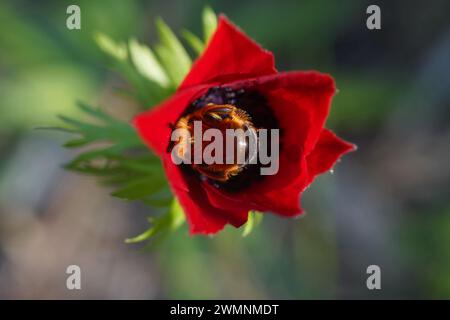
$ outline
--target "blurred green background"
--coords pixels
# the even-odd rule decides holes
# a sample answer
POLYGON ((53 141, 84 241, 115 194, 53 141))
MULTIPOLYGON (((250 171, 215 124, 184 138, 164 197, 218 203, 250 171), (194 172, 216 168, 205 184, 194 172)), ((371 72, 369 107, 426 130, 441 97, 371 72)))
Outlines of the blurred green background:
POLYGON ((187 298, 265 298, 294 299, 327 298, 450 298, 450 26, 448 1, 274 1, 262 0, 240 1, 10 1, 0 0, 0 298, 116 298, 120 299, 187 298), (62 148, 61 144, 67 137, 60 133, 32 130, 38 126, 57 125, 57 114, 74 114, 76 99, 96 104, 125 119, 130 119, 136 109, 130 100, 116 94, 114 88, 123 85, 123 79, 106 68, 103 58, 92 37, 94 31, 101 31, 120 41, 136 36, 141 42, 152 43, 155 39, 154 18, 161 15, 174 30, 185 28, 201 34, 201 11, 205 4, 226 15, 266 48, 274 52, 278 70, 313 69, 333 74, 339 89, 327 126, 359 147, 357 152, 345 156, 332 173, 320 177, 303 195, 302 203, 307 212, 303 218, 293 220, 267 215, 261 225, 248 237, 242 237, 242 231, 229 228, 215 237, 190 237, 185 227, 154 250, 142 253, 139 245, 125 245, 123 240, 146 229, 147 208, 110 197, 107 190, 91 178, 65 172, 60 166, 75 154, 62 148), (82 291, 70 291, 65 288, 66 268, 70 264, 80 265, 82 272, 82 291), (382 30, 370 31, 366 28, 366 9, 369 4, 379 4, 382 12, 382 30), (373 263, 381 267, 382 290, 369 291, 366 287, 366 268, 373 263), (81 8, 82 30, 66 29, 66 7, 77 3, 81 8))

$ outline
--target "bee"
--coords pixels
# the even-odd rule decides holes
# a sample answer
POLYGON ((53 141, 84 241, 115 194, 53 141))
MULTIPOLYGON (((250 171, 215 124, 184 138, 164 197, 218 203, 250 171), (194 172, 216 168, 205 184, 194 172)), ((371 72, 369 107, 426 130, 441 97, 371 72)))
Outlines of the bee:
MULTIPOLYGON (((240 173, 245 167, 256 156, 256 149, 252 148, 253 152, 249 153, 249 141, 257 142, 257 130, 254 126, 249 115, 245 111, 230 104, 216 104, 210 103, 205 106, 179 119, 173 129, 184 129, 185 134, 180 136, 178 140, 175 144, 181 144, 181 147, 177 149, 179 158, 190 160, 195 140, 200 138, 195 136, 194 127, 194 121, 201 121, 202 128, 202 132, 207 129, 214 128, 220 130, 224 137, 229 138, 225 133, 227 129, 240 129, 250 135, 241 140, 233 143, 234 147, 233 163, 228 162, 208 164, 204 163, 197 164, 190 161, 192 168, 203 176, 212 180, 219 182, 226 182, 232 177, 240 173), (238 161, 238 159, 246 159, 243 161, 238 161)), ((202 153, 205 146, 202 139, 202 153)), ((228 155, 224 155, 226 159, 228 155)))

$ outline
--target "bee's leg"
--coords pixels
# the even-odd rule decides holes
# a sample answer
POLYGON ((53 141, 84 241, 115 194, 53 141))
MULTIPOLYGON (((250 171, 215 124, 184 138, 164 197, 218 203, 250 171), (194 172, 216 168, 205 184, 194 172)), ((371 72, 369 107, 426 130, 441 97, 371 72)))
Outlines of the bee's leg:
POLYGON ((195 166, 195 169, 201 174, 206 177, 215 181, 226 182, 229 178, 229 176, 227 176, 227 172, 224 170, 211 170, 211 168, 209 165, 208 169, 204 167, 200 166, 195 166))

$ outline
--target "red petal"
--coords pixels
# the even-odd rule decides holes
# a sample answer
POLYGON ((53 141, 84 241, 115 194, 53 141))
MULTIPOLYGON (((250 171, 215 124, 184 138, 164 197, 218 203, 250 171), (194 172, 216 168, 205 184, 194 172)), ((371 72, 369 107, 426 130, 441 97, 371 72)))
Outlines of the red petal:
POLYGON ((301 175, 302 162, 304 158, 313 150, 322 130, 329 111, 332 97, 335 91, 334 81, 330 76, 316 72, 289 72, 236 82, 230 85, 236 88, 246 87, 256 89, 266 97, 280 125, 282 149, 280 151, 279 170, 276 175, 266 177, 262 185, 257 188, 251 188, 257 192, 262 192, 266 189, 282 188, 290 184, 301 175))
POLYGON ((215 207, 210 204, 198 178, 194 176, 190 176, 182 173, 179 167, 172 162, 170 156, 165 156, 164 161, 165 170, 173 191, 185 212, 191 234, 213 234, 221 230, 228 222, 238 228, 247 221, 248 211, 238 208, 234 208, 230 210, 215 207))
POLYGON ((178 92, 170 98, 158 106, 151 110, 139 114, 134 118, 133 123, 143 141, 157 154, 161 156, 166 151, 170 138, 172 130, 169 125, 175 124, 185 109, 194 98, 203 94, 207 90, 207 86, 197 86, 178 92))
POLYGON ((304 154, 308 154, 314 147, 324 126, 331 104, 331 99, 335 92, 335 86, 333 78, 329 75, 320 73, 315 71, 307 72, 287 72, 246 81, 237 82, 233 85, 237 87, 246 85, 258 89, 263 95, 267 97, 272 108, 283 130, 296 130, 298 134, 295 140, 302 142, 304 154))
POLYGON ((337 160, 344 154, 356 149, 356 146, 341 139, 328 129, 324 129, 321 133, 320 137, 313 151, 306 158, 309 176, 309 184, 314 178, 314 177, 331 169, 337 160))
POLYGON ((269 189, 263 192, 250 189, 239 193, 228 193, 216 188, 215 187, 205 183, 204 186, 209 200, 213 206, 217 206, 229 210, 236 208, 244 208, 247 210, 270 211, 285 216, 295 216, 301 214, 303 211, 300 206, 300 195, 307 183, 307 176, 303 177, 301 176, 293 183, 282 188, 269 189))
POLYGON ((204 52, 198 60, 194 64, 191 70, 182 83, 180 89, 195 85, 208 83, 218 78, 232 76, 233 80, 272 74, 277 73, 274 64, 274 59, 272 53, 263 49, 234 25, 224 16, 220 16, 217 29, 204 52))

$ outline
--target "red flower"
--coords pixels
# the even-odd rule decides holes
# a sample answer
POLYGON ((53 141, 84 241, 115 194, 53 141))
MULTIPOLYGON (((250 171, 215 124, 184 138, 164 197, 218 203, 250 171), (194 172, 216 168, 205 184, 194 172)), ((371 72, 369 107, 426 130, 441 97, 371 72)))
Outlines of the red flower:
POLYGON ((354 149, 354 145, 344 141, 324 127, 335 88, 333 79, 328 75, 313 71, 305 72, 276 72, 272 53, 264 50, 221 15, 217 29, 203 54, 196 62, 174 95, 153 110, 138 115, 134 120, 134 124, 143 140, 162 160, 170 185, 186 214, 191 234, 211 234, 221 230, 228 222, 237 228, 246 222, 249 210, 269 211, 285 216, 295 216, 301 214, 300 195, 316 176, 329 170, 340 156, 354 149), (251 169, 245 169, 227 182, 219 182, 206 177, 196 170, 188 170, 172 162, 170 151, 170 137, 175 124, 191 110, 199 110, 210 102, 216 105, 232 105, 244 110, 259 128, 280 128, 280 145, 279 170, 275 175, 259 176, 251 169))

